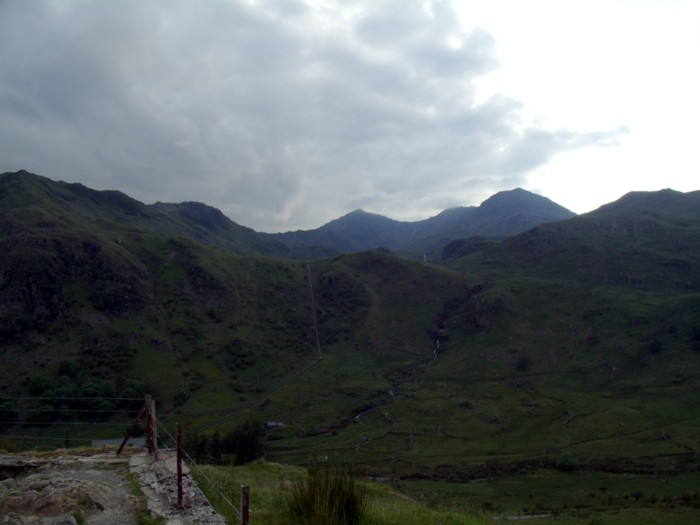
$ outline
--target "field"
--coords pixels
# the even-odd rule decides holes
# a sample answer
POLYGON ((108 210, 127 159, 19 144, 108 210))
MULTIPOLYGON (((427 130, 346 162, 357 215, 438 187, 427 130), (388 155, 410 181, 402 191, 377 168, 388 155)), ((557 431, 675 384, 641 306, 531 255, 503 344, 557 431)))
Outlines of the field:
MULTIPOLYGON (((643 524, 691 524, 700 519, 700 502, 697 491, 699 475, 667 477, 585 473, 570 473, 542 470, 531 474, 510 476, 497 480, 465 484, 424 481, 411 481, 392 484, 367 481, 367 508, 362 520, 363 525, 406 524, 483 525, 523 519, 536 524, 590 525, 643 524)), ((258 462, 242 467, 202 466, 197 468, 194 474, 217 509, 236 523, 236 514, 218 493, 220 489, 232 503, 238 504, 238 486, 250 486, 251 523, 258 525, 279 525, 288 523, 285 509, 291 481, 305 475, 305 469, 272 463, 258 462)))

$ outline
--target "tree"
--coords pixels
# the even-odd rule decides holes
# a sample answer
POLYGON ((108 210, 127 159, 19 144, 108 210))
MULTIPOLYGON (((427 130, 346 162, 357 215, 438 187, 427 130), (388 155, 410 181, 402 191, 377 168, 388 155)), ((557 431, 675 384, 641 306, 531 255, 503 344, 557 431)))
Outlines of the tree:
POLYGON ((71 379, 75 379, 78 374, 78 368, 75 362, 70 360, 63 360, 59 363, 58 372, 59 376, 65 376, 71 379))
POLYGON ((5 424, 10 425, 17 421, 19 414, 17 408, 13 402, 8 401, 4 401, 0 403, 0 428, 5 424))
POLYGON ((208 436, 204 434, 194 436, 192 445, 188 444, 185 446, 192 448, 195 461, 200 462, 204 462, 208 459, 209 453, 209 440, 208 436))
POLYGON ((51 404, 43 403, 34 411, 29 413, 26 419, 26 423, 30 425, 33 424, 39 424, 52 422, 55 418, 56 413, 54 408, 51 404))
POLYGON ((218 431, 216 431, 211 438, 210 442, 209 451, 209 455, 212 463, 217 464, 222 464, 222 453, 224 449, 222 440, 220 435, 218 431))
POLYGON ((573 472, 579 467, 578 461, 571 453, 565 452, 557 461, 555 465, 558 470, 569 473, 573 472))
POLYGON ((259 421, 249 420, 238 425, 233 432, 227 435, 224 443, 226 452, 235 454, 235 463, 240 465, 250 462, 263 456, 264 452, 264 427, 259 421))
POLYGON ((42 373, 38 373, 31 376, 27 384, 27 387, 29 394, 35 396, 43 394, 46 390, 50 388, 50 383, 48 377, 42 373))
POLYGON ((696 326, 693 331, 693 334, 691 339, 692 343, 691 348, 696 352, 700 352, 700 326, 696 326))

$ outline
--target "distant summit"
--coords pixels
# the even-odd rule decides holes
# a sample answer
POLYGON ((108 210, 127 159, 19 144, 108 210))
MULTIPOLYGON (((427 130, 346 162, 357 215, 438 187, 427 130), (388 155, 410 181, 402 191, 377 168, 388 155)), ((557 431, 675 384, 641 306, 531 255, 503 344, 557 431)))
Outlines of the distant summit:
POLYGON ((693 195, 698 196, 700 192, 692 192, 687 194, 671 189, 664 189, 657 191, 639 191, 629 192, 616 201, 604 205, 590 213, 596 215, 600 215, 618 212, 624 210, 635 209, 639 211, 643 210, 653 209, 657 211, 666 210, 676 212, 683 211, 697 213, 697 201, 688 197, 693 195))
POLYGON ((356 210, 317 229, 272 235, 281 241, 292 246, 305 246, 314 245, 323 246, 341 252, 354 252, 372 249, 383 248, 415 255, 434 252, 453 240, 479 236, 492 239, 506 238, 546 222, 558 221, 574 217, 574 213, 546 198, 519 188, 513 190, 500 192, 486 200, 478 207, 460 207, 448 209, 426 220, 413 222, 402 222, 360 210, 356 210))

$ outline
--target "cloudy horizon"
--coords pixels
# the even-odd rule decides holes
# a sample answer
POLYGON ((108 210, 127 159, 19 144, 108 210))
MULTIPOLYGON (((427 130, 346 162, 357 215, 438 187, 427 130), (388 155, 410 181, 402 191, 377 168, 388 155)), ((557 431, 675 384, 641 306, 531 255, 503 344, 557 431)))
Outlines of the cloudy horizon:
MULTIPOLYGON (((518 45, 503 39, 508 30, 491 11, 470 23, 469 16, 481 2, 418 1, 334 2, 213 0, 205 2, 155 0, 112 2, 78 0, 25 2, 9 0, 0 5, 0 172, 21 169, 99 189, 117 189, 145 203, 199 201, 218 208, 238 224, 269 232, 316 228, 357 208, 400 220, 421 220, 454 206, 476 205, 499 191, 521 187, 541 194, 580 214, 611 199, 603 189, 609 174, 580 173, 565 160, 597 157, 614 169, 634 167, 611 159, 641 135, 634 119, 622 112, 587 121, 572 113, 567 122, 537 114, 544 105, 533 79, 514 74, 518 45), (567 202, 568 194, 587 185, 596 186, 578 194, 592 193, 592 199, 567 202)), ((667 176, 647 181, 639 175, 611 186, 610 191, 668 187, 687 191, 686 179, 675 182, 667 176)), ((685 104, 691 116, 698 108, 685 104)))

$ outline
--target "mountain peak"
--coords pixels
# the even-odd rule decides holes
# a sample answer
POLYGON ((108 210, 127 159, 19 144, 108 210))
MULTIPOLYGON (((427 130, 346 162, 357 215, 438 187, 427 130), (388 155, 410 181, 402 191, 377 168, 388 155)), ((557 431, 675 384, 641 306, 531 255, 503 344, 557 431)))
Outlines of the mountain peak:
POLYGON ((359 208, 348 213, 339 218, 329 222, 319 229, 335 229, 339 227, 344 228, 354 225, 371 226, 379 224, 395 223, 399 222, 379 214, 371 213, 359 208))
POLYGON ((553 205, 565 209, 544 196, 519 188, 499 192, 493 195, 481 203, 481 207, 487 207, 495 205, 512 205, 516 204, 521 206, 525 204, 540 206, 544 204, 553 205))
POLYGON ((655 191, 638 191, 628 192, 616 201, 606 204, 590 213, 607 213, 625 209, 656 208, 660 209, 681 206, 687 203, 691 194, 687 194, 671 189, 663 189, 655 191))

